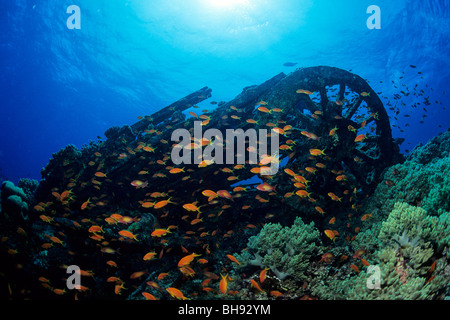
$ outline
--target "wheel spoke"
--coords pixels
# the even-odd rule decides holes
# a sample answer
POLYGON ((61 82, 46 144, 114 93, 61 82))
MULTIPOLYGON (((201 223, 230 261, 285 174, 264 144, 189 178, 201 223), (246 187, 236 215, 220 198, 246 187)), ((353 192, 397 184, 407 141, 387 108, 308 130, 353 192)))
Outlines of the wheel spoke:
POLYGON ((349 119, 355 114, 361 104, 363 100, 361 96, 359 96, 353 103, 349 108, 345 114, 344 113, 344 118, 349 119))
POLYGON ((346 86, 344 83, 341 83, 340 85, 339 83, 339 87, 338 100, 342 101, 344 98, 344 97, 346 86))
POLYGON ((325 87, 321 87, 319 91, 321 98, 321 99, 320 103, 322 107, 322 109, 325 113, 327 105, 329 101, 327 94, 326 88, 325 87))

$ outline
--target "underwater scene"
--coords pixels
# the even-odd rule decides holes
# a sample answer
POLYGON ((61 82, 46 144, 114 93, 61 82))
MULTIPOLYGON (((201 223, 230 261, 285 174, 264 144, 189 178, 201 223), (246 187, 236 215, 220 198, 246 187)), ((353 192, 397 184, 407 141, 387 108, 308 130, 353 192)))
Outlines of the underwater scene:
MULTIPOLYGON (((6 0, 0 6, 0 198, 0 300, 157 300, 175 303, 197 300, 225 301, 346 300, 450 300, 450 96, 450 1, 201 0, 169 1, 6 0)), ((177 314, 198 314, 209 311, 185 305, 177 314)), ((253 314, 268 315, 270 303, 250 310, 253 314)))

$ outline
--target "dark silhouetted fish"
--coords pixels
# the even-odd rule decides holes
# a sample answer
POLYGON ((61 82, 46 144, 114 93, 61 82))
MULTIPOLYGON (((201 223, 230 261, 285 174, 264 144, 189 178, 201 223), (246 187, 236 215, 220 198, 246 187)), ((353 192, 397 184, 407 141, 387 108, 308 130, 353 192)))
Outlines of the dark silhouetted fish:
POLYGON ((291 62, 287 62, 283 64, 283 66, 290 67, 297 65, 297 63, 291 62))

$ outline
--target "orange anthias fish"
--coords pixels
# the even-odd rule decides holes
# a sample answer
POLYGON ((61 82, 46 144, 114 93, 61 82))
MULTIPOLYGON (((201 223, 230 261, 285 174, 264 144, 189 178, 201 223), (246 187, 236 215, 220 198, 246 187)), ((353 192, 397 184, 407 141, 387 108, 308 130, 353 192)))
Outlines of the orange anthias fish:
POLYGON ((157 280, 161 280, 168 276, 170 274, 168 273, 161 273, 157 276, 157 280))
POLYGON ((352 264, 350 266, 352 269, 353 270, 357 273, 361 272, 360 271, 358 267, 356 265, 352 264))
POLYGON ((265 192, 270 192, 275 191, 275 187, 274 187, 270 185, 266 182, 265 182, 261 184, 256 187, 257 190, 265 192))
POLYGON ((179 271, 185 275, 189 277, 193 277, 196 273, 195 272, 191 267, 187 266, 183 266, 179 268, 179 271))
MULTIPOLYGON (((279 163, 279 161, 278 157, 274 156, 272 156, 264 155, 260 161, 259 163, 260 167, 262 165, 266 165, 270 163, 279 163)), ((262 168, 261 169, 262 171, 262 168)))
POLYGON ((300 175, 297 175, 293 178, 297 181, 306 185, 309 184, 307 183, 311 181, 307 180, 306 181, 306 177, 305 179, 304 177, 300 175))
POLYGON ((93 225, 95 226, 91 226, 88 230, 88 232, 95 233, 101 232, 102 233, 104 232, 102 227, 101 226, 93 225))
POLYGON ((309 95, 313 94, 314 93, 308 90, 303 89, 299 89, 295 91, 297 92, 295 93, 301 93, 309 95))
POLYGON ((156 297, 151 294, 147 292, 142 292, 142 294, 145 298, 147 300, 159 300, 156 297))
POLYGON ((266 267, 266 268, 261 271, 260 274, 260 278, 259 276, 260 283, 263 283, 266 278, 267 271, 271 268, 266 267))
POLYGON ((148 253, 144 255, 143 260, 147 261, 151 260, 156 256, 156 252, 148 252, 148 253))
POLYGON ((101 172, 96 172, 95 175, 97 177, 106 177, 106 174, 101 172))
POLYGON ((133 186, 137 188, 135 189, 144 188, 148 186, 148 183, 146 182, 144 182, 140 180, 135 180, 130 183, 133 186))
POLYGON ((367 267, 368 266, 371 264, 366 260, 364 259, 361 259, 362 264, 367 267))
MULTIPOLYGON (((286 133, 284 129, 278 128, 277 127, 272 129, 275 133, 286 136, 286 133)), ((291 149, 287 148, 290 150, 293 150, 291 149)))
POLYGON ((305 170, 310 173, 315 174, 316 174, 317 169, 312 167, 305 167, 305 170))
POLYGON ((250 172, 255 174, 259 174, 261 173, 261 169, 258 167, 254 167, 256 168, 252 168, 250 171, 250 172))
POLYGON ((363 129, 366 125, 367 124, 367 120, 365 120, 361 123, 361 127, 359 128, 363 129))
POLYGON ((34 208, 35 210, 40 212, 44 212, 45 210, 44 206, 39 205, 35 205, 34 208))
POLYGON ((124 287, 124 283, 120 283, 122 284, 116 284, 115 287, 114 291, 116 295, 117 294, 120 295, 122 290, 127 288, 124 287))
POLYGON ((189 111, 188 113, 192 116, 196 118, 198 117, 197 114, 193 113, 195 112, 189 111))
POLYGON ((258 109, 258 111, 265 113, 271 113, 271 112, 268 108, 260 106, 261 107, 256 108, 258 109))
POLYGON ((221 280, 219 284, 219 287, 220 291, 222 294, 226 294, 227 292, 228 285, 227 280, 228 275, 223 276, 221 273, 221 280))
POLYGON ((141 204, 143 208, 150 208, 154 206, 156 204, 151 202, 146 201, 148 202, 144 202, 141 204))
POLYGON ((110 215, 110 217, 117 221, 119 221, 122 217, 122 215, 114 213, 110 215))
POLYGON ((217 190, 217 195, 223 198, 232 199, 232 195, 226 190, 219 190, 218 192, 217 190))
POLYGON ((158 209, 162 208, 168 204, 171 203, 173 204, 174 203, 169 200, 171 199, 166 199, 168 200, 162 200, 156 203, 153 207, 154 209, 158 209))
POLYGON ((354 140, 354 142, 361 142, 366 139, 366 135, 365 134, 361 134, 357 136, 354 140))
POLYGON ((135 272, 130 275, 130 279, 137 279, 141 277, 148 272, 146 271, 137 271, 135 272))
POLYGON ((61 245, 64 245, 64 242, 57 237, 56 236, 52 236, 51 238, 50 236, 50 240, 55 243, 57 243, 61 245))
POLYGON ((301 131, 301 134, 305 136, 310 139, 318 141, 319 139, 320 141, 320 137, 319 137, 315 134, 311 132, 303 131, 301 131))
POLYGON ((106 264, 112 267, 118 267, 117 263, 112 260, 109 260, 105 263, 108 263, 106 264))
POLYGON ((322 256, 320 261, 319 262, 331 263, 334 257, 334 255, 330 253, 324 253, 322 256))
POLYGON ((49 223, 51 223, 53 220, 53 218, 45 215, 40 215, 39 218, 43 221, 49 223))
POLYGON ((329 135, 330 136, 334 136, 335 135, 337 130, 338 130, 337 126, 334 127, 334 128, 330 130, 329 135))
POLYGON ((138 240, 134 234, 127 230, 122 230, 118 232, 120 233, 119 234, 124 237, 126 238, 133 239, 136 241, 138 241, 138 240))
POLYGON ((81 206, 81 210, 85 210, 89 204, 90 203, 90 199, 88 197, 87 201, 84 202, 81 206))
POLYGON ((226 255, 230 260, 238 264, 239 266, 240 264, 240 263, 234 256, 227 254, 229 255, 226 255))
POLYGON ((151 234, 151 236, 156 237, 160 237, 166 235, 167 233, 171 233, 169 228, 165 229, 155 229, 151 234))
POLYGON ((332 230, 327 229, 327 230, 324 231, 325 235, 329 238, 334 242, 336 238, 336 235, 334 231, 332 230))
POLYGON ((170 170, 169 173, 173 174, 182 173, 180 172, 185 172, 184 169, 185 168, 174 168, 170 170))
POLYGON ((188 204, 184 204, 183 207, 185 210, 193 212, 196 212, 200 213, 200 208, 198 207, 193 203, 186 203, 188 204))
POLYGON ((361 256, 366 253, 366 250, 364 249, 359 249, 354 253, 353 258, 357 259, 361 259, 361 256))
POLYGON ((305 190, 298 190, 294 193, 297 195, 302 198, 308 197, 309 199, 311 194, 312 193, 309 193, 305 190))
POLYGON ((215 198, 219 195, 217 193, 211 190, 205 190, 201 193, 205 196, 209 198, 215 198))
POLYGON ((286 168, 285 170, 284 168, 284 172, 288 174, 289 175, 294 177, 296 175, 295 172, 290 169, 286 168))
POLYGON ((366 214, 361 217, 361 221, 365 221, 373 216, 371 215, 373 214, 366 214))
POLYGON ((335 193, 329 192, 328 195, 332 200, 341 202, 342 198, 339 197, 334 194, 335 193))
POLYGON ((283 295, 283 293, 280 293, 282 292, 275 290, 273 290, 269 292, 271 296, 275 297, 279 297, 283 295))
POLYGON ((189 300, 188 298, 184 296, 184 295, 179 289, 171 287, 169 287, 165 290, 170 294, 170 296, 179 300, 189 300))
POLYGON ((203 222, 203 219, 195 218, 197 219, 193 219, 190 223, 192 225, 194 225, 198 223, 203 222))
POLYGON ((178 263, 178 267, 180 267, 188 265, 192 262, 194 258, 200 256, 199 254, 193 253, 189 255, 182 258, 178 263))
POLYGON ((251 279, 250 278, 251 286, 252 286, 260 292, 264 292, 255 280, 251 279))
POLYGON ((129 224, 138 220, 135 218, 134 218, 127 216, 122 216, 122 218, 121 216, 119 220, 118 218, 118 222, 125 224, 129 224))
POLYGON ((316 211, 317 211, 321 214, 323 214, 321 215, 325 214, 325 212, 321 207, 317 206, 315 207, 316 211))
POLYGON ((155 152, 155 148, 153 148, 150 146, 144 146, 143 149, 144 151, 149 152, 155 152))
POLYGON ((316 156, 323 155, 327 155, 324 153, 325 149, 322 150, 318 149, 310 149, 309 151, 311 155, 316 156))

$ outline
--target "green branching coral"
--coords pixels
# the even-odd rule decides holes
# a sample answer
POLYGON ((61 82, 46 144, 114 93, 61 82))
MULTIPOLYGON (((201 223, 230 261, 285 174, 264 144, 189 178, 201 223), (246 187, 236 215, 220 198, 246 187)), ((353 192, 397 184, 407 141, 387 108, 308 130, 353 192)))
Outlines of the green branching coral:
POLYGON ((444 253, 444 251, 450 249, 450 212, 444 212, 437 217, 431 216, 427 217, 428 224, 431 229, 430 236, 431 241, 436 244, 436 251, 444 253))
POLYGON ((428 168, 427 173, 429 173, 428 182, 430 189, 428 193, 423 200, 422 205, 424 209, 431 213, 439 214, 444 211, 450 211, 450 157, 446 157, 435 162, 428 168))
POLYGON ((430 216, 424 209, 399 202, 394 204, 394 206, 387 219, 373 229, 369 229, 363 234, 358 235, 360 245, 370 235, 378 240, 371 243, 378 249, 366 257, 377 270, 377 275, 364 271, 351 275, 345 279, 335 278, 323 283, 315 284, 311 292, 323 299, 400 299, 405 300, 442 298, 449 283, 449 262, 446 253, 450 244, 450 213, 444 213, 438 217, 430 216), (367 284, 378 276, 379 284, 379 289, 367 284))
POLYGON ((386 244, 389 244, 393 239, 397 243, 399 242, 395 238, 403 237, 403 238, 407 237, 410 239, 416 238, 424 240, 429 238, 431 230, 426 220, 427 212, 421 208, 412 206, 406 203, 399 203, 395 203, 394 207, 386 221, 382 223, 382 227, 379 234, 379 239, 386 244))
MULTIPOLYGON (((359 211, 372 214, 371 223, 362 224, 360 232, 352 245, 356 249, 363 248, 372 249, 380 247, 380 240, 376 236, 381 228, 381 224, 385 222, 391 210, 396 210, 395 214, 399 214, 398 208, 395 207, 396 203, 404 203, 408 205, 424 209, 423 213, 415 212, 423 218, 431 216, 438 216, 450 211, 450 152, 448 148, 450 144, 450 130, 429 141, 425 146, 418 146, 413 150, 404 163, 393 165, 384 172, 382 182, 378 184, 372 196, 363 202, 359 211)), ((399 221, 397 228, 404 228, 399 221)), ((401 236, 402 230, 396 230, 401 236)), ((413 227, 411 233, 418 227, 413 227)), ((415 238, 410 233, 409 238, 415 238)), ((421 224, 426 223, 421 220, 421 224)))
POLYGON ((298 280, 302 280, 306 277, 305 272, 310 263, 310 257, 318 251, 318 245, 320 233, 315 227, 313 222, 306 224, 298 216, 291 227, 284 227, 277 223, 269 223, 265 225, 258 235, 251 237, 248 242, 248 248, 239 255, 237 255, 243 264, 258 266, 262 268, 268 266, 276 275, 280 279, 290 276, 298 280))

